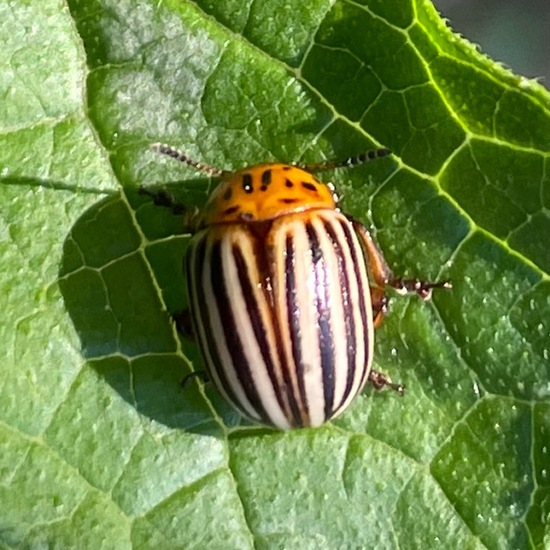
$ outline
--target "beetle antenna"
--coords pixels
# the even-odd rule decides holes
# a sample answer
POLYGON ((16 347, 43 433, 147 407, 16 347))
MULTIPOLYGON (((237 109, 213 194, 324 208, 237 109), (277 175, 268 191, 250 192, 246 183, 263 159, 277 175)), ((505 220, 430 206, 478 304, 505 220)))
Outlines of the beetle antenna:
POLYGON ((340 168, 347 168, 361 165, 377 158, 385 157, 390 155, 391 151, 386 148, 381 148, 379 149, 370 150, 357 155, 341 160, 331 160, 308 164, 298 164, 299 167, 307 171, 312 172, 330 170, 340 168))
POLYGON ((154 151, 163 154, 188 165, 211 176, 219 177, 225 175, 226 171, 192 160, 185 154, 167 145, 159 143, 154 143, 150 148, 154 151))

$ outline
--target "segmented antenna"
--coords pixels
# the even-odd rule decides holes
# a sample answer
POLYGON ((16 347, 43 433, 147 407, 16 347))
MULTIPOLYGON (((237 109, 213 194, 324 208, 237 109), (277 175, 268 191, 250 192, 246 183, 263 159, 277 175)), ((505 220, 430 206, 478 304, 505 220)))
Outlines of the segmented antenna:
POLYGON ((310 172, 315 172, 335 169, 340 168, 345 168, 357 166, 378 158, 389 156, 392 152, 388 149, 384 148, 380 148, 364 152, 358 155, 341 160, 330 160, 309 164, 298 164, 299 167, 310 172))
POLYGON ((191 159, 183 153, 167 145, 159 143, 154 143, 150 148, 154 151, 163 154, 188 165, 211 176, 219 177, 227 173, 226 171, 195 161, 191 159))

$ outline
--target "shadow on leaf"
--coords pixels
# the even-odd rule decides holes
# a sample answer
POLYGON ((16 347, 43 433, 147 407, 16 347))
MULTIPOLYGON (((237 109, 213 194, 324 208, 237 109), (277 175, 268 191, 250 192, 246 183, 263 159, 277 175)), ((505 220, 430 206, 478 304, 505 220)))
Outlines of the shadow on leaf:
POLYGON ((176 232, 177 218, 170 212, 158 208, 134 194, 106 198, 87 211, 73 227, 64 244, 63 260, 60 268, 59 283, 67 308, 81 341, 83 355, 98 373, 129 403, 141 414, 168 426, 203 433, 220 432, 220 425, 214 418, 211 406, 230 423, 239 421, 214 389, 207 387, 208 401, 195 382, 181 387, 181 380, 191 372, 190 362, 202 366, 195 344, 179 340, 170 312, 181 310, 186 304, 185 287, 181 264, 189 238, 176 232))

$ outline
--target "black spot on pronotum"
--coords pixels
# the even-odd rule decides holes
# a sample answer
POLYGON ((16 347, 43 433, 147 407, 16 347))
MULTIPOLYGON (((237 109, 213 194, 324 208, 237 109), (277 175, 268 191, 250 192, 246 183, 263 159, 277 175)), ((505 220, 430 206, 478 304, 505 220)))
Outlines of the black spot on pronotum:
POLYGON ((243 174, 242 179, 242 187, 244 192, 248 194, 251 194, 254 190, 252 182, 252 175, 247 173, 248 174, 243 174))
POLYGON ((281 198, 283 199, 279 199, 279 203, 280 202, 284 204, 292 204, 296 202, 297 202, 298 199, 294 198, 281 198))
POLYGON ((286 179, 285 184, 286 187, 288 188, 292 188, 294 186, 293 182, 288 179, 286 179))
POLYGON ((224 210, 223 214, 226 215, 230 215, 235 213, 239 210, 239 206, 238 205, 234 205, 224 210))
POLYGON ((293 168, 290 166, 283 166, 283 170, 286 171, 290 170, 293 168))
POLYGON ((231 199, 233 193, 231 187, 228 187, 224 193, 222 197, 224 200, 228 200, 231 199))
POLYGON ((261 180, 261 185, 260 190, 262 191, 266 191, 271 182, 272 178, 272 173, 271 169, 267 169, 262 173, 261 180))
POLYGON ((262 173, 261 180, 262 184, 268 185, 271 183, 271 179, 272 173, 271 169, 267 169, 262 173))
POLYGON ((317 191, 317 190, 316 186, 312 183, 308 182, 302 182, 302 187, 311 191, 317 191))

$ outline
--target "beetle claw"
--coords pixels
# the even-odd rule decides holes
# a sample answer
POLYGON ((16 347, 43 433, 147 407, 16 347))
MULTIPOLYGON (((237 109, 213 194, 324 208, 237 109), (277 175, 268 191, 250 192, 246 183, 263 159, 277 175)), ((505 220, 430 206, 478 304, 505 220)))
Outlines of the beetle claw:
POLYGON ((409 279, 398 278, 388 281, 388 284, 396 290, 400 294, 404 295, 408 293, 416 293, 422 300, 426 301, 430 300, 434 289, 451 289, 452 285, 451 281, 440 281, 433 283, 416 279, 409 279))
POLYGON ((184 377, 181 382, 180 385, 182 389, 185 389, 189 383, 194 377, 205 383, 210 381, 210 379, 205 371, 193 371, 184 377))
POLYGON ((405 391, 405 386, 401 384, 392 382, 390 378, 386 375, 380 372, 373 370, 371 370, 369 374, 368 379, 371 384, 376 390, 380 390, 384 388, 384 387, 388 387, 395 391, 400 395, 403 396, 405 391))

